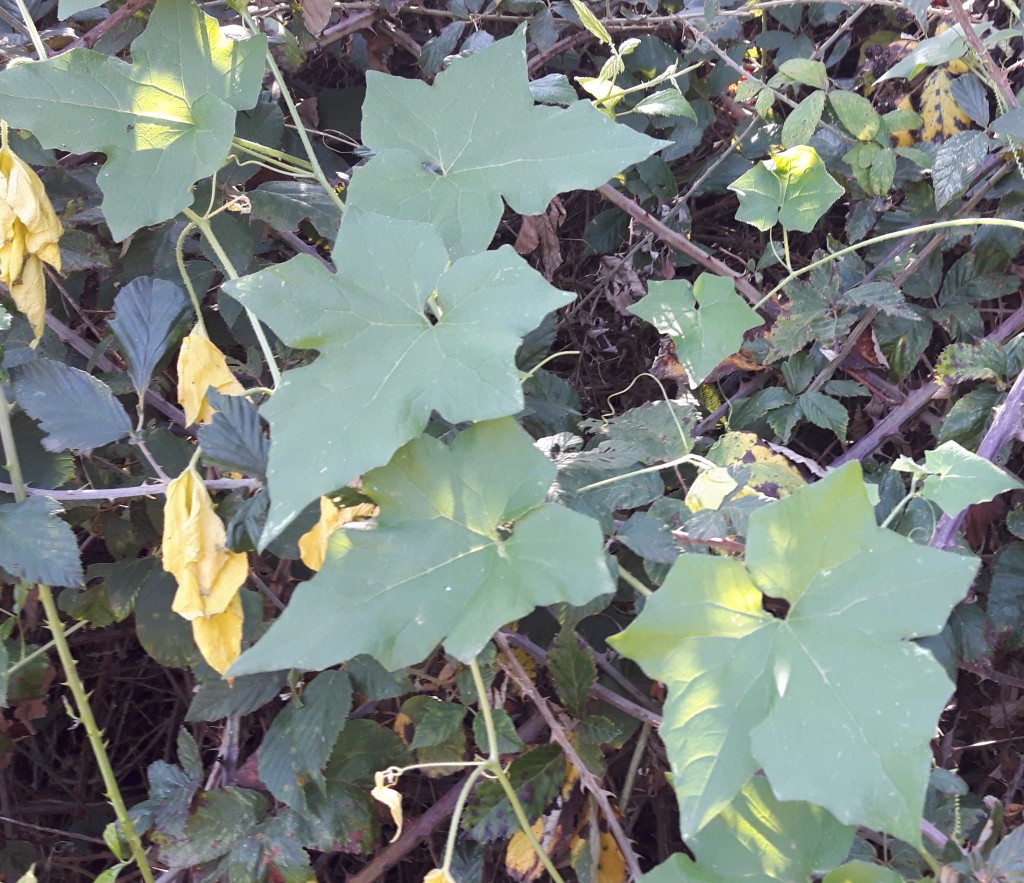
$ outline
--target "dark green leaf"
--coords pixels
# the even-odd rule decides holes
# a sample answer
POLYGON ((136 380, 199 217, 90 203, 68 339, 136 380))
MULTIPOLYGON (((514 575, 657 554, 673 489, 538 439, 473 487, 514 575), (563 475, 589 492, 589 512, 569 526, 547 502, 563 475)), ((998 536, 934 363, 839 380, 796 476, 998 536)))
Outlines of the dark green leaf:
POLYGON ((162 570, 159 559, 147 559, 151 568, 148 574, 142 581, 135 603, 136 632, 143 649, 155 660, 162 665, 177 668, 186 668, 196 663, 200 657, 194 643, 190 624, 170 609, 177 586, 172 575, 162 570))
POLYGON ((581 717, 589 700, 589 691, 595 685, 597 675, 596 666, 589 652, 581 647, 574 630, 562 630, 556 638, 548 654, 547 667, 554 681, 559 698, 569 712, 577 717, 581 717))
POLYGON ((845 441, 847 424, 849 415, 845 407, 834 399, 822 393, 815 391, 810 391, 802 394, 797 398, 797 403, 804 416, 812 423, 820 427, 834 432, 840 440, 845 441))
POLYGON ((58 515, 64 510, 55 502, 42 496, 33 496, 20 503, 0 505, 0 567, 16 578, 32 583, 41 583, 63 586, 77 586, 83 583, 83 575, 76 538, 71 529, 58 515))
POLYGON ((432 699, 423 704, 419 718, 416 722, 414 738, 409 747, 413 750, 425 747, 434 747, 450 740, 461 733, 467 709, 461 704, 432 699))
POLYGON ((186 715, 186 721, 215 721, 228 717, 248 714, 260 708, 277 696, 286 682, 287 672, 281 671, 244 676, 229 681, 219 676, 209 678, 202 682, 192 699, 186 715))
POLYGON ((320 184, 301 181, 272 181, 261 185, 248 194, 252 207, 252 215, 264 221, 280 232, 297 231, 303 220, 308 220, 324 238, 333 243, 337 236, 340 220, 337 208, 320 184))
POLYGON ((203 792, 194 813, 189 816, 182 837, 161 844, 159 852, 160 860, 174 866, 187 867, 204 863, 228 854, 236 844, 248 838, 252 830, 267 812, 267 799, 259 792, 237 787, 227 787, 218 790, 203 792))
POLYGON ((276 717, 261 744, 259 755, 259 777, 277 799, 299 810, 305 807, 304 783, 311 781, 322 789, 324 782, 321 770, 327 763, 338 735, 345 725, 352 700, 352 687, 347 673, 339 671, 325 671, 316 677, 301 695, 301 700, 295 696, 276 717))
MULTIPOLYGON (((558 794, 564 780, 566 764, 565 757, 558 745, 551 744, 532 749, 513 760, 507 772, 528 819, 533 823, 558 794)), ((487 780, 475 790, 466 807, 464 818, 467 836, 482 842, 508 838, 519 828, 512 808, 499 783, 487 780)))
MULTIPOLYGON (((491 714, 494 726, 498 753, 502 755, 506 754, 521 753, 526 747, 516 732, 515 726, 511 718, 503 708, 491 708, 491 714)), ((485 721, 481 713, 473 717, 473 729, 474 739, 481 754, 487 754, 489 750, 485 721)))
POLYGON ((629 517, 616 534, 617 539, 641 557, 656 563, 672 564, 680 552, 664 522, 645 512, 635 512, 629 517))
POLYGON ((147 387, 157 366, 183 330, 182 323, 190 314, 190 303, 180 288, 168 281, 149 277, 139 277, 124 287, 114 300, 115 317, 111 318, 108 324, 117 337, 128 364, 129 375, 139 396, 147 387))
POLYGON ((85 372, 51 360, 39 358, 12 371, 15 398, 20 406, 42 425, 48 436, 42 441, 47 450, 91 450, 122 438, 131 433, 132 425, 125 410, 114 398, 109 387, 85 372))
POLYGON ((242 396, 223 396, 214 390, 209 390, 208 399, 216 411, 211 422, 199 427, 198 437, 202 452, 203 460, 221 466, 225 471, 238 472, 263 479, 266 472, 269 444, 261 426, 258 409, 242 396))

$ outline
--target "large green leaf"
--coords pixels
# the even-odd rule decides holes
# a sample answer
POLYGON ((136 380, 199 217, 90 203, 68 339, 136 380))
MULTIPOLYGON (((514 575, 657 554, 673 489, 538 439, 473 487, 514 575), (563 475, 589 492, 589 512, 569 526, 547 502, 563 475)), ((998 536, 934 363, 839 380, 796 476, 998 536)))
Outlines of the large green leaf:
POLYGON ((225 37, 216 20, 200 12, 193 0, 158 0, 143 35, 132 44, 133 64, 90 50, 76 49, 41 62, 11 66, 0 74, 0 101, 4 118, 13 126, 30 129, 43 146, 78 152, 101 151, 108 157, 97 181, 104 194, 103 209, 114 240, 121 240, 140 227, 169 219, 191 203, 189 191, 194 182, 215 172, 227 158, 234 132, 236 111, 252 107, 257 100, 263 76, 266 41, 262 35, 238 42, 225 37))
POLYGON ((696 855, 697 863, 679 853, 642 877, 641 883, 683 883, 730 883, 743 880, 753 883, 808 883, 814 873, 830 869, 847 856, 854 837, 854 829, 841 824, 821 808, 802 802, 779 802, 764 776, 756 776, 748 781, 726 809, 697 834, 687 840, 687 847, 696 855))
POLYGON ((738 351, 743 341, 744 332, 763 323, 758 315, 737 293, 732 280, 702 272, 694 285, 682 280, 650 282, 649 293, 629 310, 654 325, 663 335, 671 336, 676 346, 678 359, 686 370, 691 389, 699 386, 722 360, 738 351))
POLYGON ((318 260, 302 255, 284 264, 227 284, 225 288, 257 313, 290 345, 317 348, 322 356, 311 365, 289 372, 262 412, 272 427, 268 474, 272 504, 263 542, 278 534, 314 497, 342 486, 367 469, 386 463, 396 449, 423 430, 433 409, 452 422, 489 419, 514 414, 524 406, 514 355, 522 336, 536 326, 545 313, 565 304, 570 296, 553 288, 509 247, 461 259, 449 267, 447 251, 432 228, 424 224, 367 215, 354 217, 350 206, 334 254, 340 273, 331 275, 318 260))
POLYGON ((763 161, 729 185, 729 189, 737 193, 740 203, 735 219, 752 224, 759 230, 766 231, 779 222, 788 230, 811 232, 820 218, 845 190, 832 178, 816 151, 811 146, 797 146, 776 154, 771 159, 763 161))
POLYGON ((534 106, 527 78, 524 25, 510 36, 465 59, 457 59, 432 85, 369 71, 362 127, 363 141, 378 154, 354 175, 347 205, 399 218, 435 223, 453 256, 481 251, 490 243, 503 212, 502 196, 515 211, 525 215, 541 214, 558 192, 598 187, 627 166, 642 161, 665 144, 612 121, 586 101, 564 108, 534 106))
POLYGON ((402 448, 387 467, 372 471, 364 478, 364 490, 381 508, 375 529, 336 533, 322 571, 297 590, 286 610, 262 639, 233 665, 231 675, 285 668, 320 669, 368 652, 392 670, 420 661, 442 640, 448 652, 465 663, 473 658, 499 627, 530 612, 535 606, 563 602, 578 606, 613 589, 597 522, 544 500, 556 469, 511 419, 481 423, 459 435, 450 448, 425 435, 402 448))
POLYGON ((952 685, 932 655, 908 639, 939 633, 955 603, 966 593, 978 563, 972 559, 923 547, 877 526, 857 464, 851 464, 750 516, 746 561, 683 554, 636 621, 611 642, 669 688, 662 736, 671 758, 684 838, 692 836, 727 805, 750 775, 763 768, 780 800, 806 800, 824 807, 843 822, 885 830, 909 842, 916 843, 931 757, 928 743, 952 685), (762 607, 765 596, 789 603, 786 618, 775 618, 762 607))

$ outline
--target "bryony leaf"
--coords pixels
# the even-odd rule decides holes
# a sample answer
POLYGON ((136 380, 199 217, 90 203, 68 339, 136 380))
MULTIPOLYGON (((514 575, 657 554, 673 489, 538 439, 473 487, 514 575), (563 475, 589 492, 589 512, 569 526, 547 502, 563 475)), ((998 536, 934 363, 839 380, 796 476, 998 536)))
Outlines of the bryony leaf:
POLYGON ((729 805, 700 832, 687 840, 687 846, 697 857, 696 863, 681 854, 674 856, 642 877, 640 883, 674 883, 679 880, 697 883, 733 883, 738 880, 753 883, 793 883, 810 880, 814 873, 833 866, 847 856, 854 837, 853 829, 838 822, 822 808, 803 802, 781 802, 775 797, 767 780, 760 775, 750 779, 729 805))
POLYGON ((954 441, 947 441, 936 449, 927 451, 925 455, 925 468, 930 473, 925 480, 922 495, 926 499, 937 504, 950 516, 955 516, 971 505, 987 501, 1004 492, 1022 487, 1020 481, 985 458, 969 451, 954 441))
POLYGON ((374 775, 374 786, 371 790, 371 796, 378 801, 385 804, 388 808, 397 829, 390 842, 394 842, 401 834, 403 825, 402 802, 402 795, 392 787, 394 782, 385 780, 391 778, 386 771, 376 771, 374 775))
POLYGON ((131 423, 126 412, 105 384, 85 372, 51 360, 40 358, 12 370, 15 397, 23 410, 36 419, 47 433, 42 446, 50 451, 71 450, 91 450, 124 437, 131 432, 131 423))
POLYGON ((598 187, 626 167, 647 158, 665 144, 612 121, 585 100, 566 108, 534 106, 527 73, 524 24, 512 35, 467 58, 455 60, 431 85, 369 71, 362 125, 363 141, 378 154, 353 175, 347 206, 407 220, 428 221, 438 228, 453 257, 481 251, 491 241, 503 211, 502 197, 521 215, 542 215, 553 197, 563 191, 598 187))
POLYGON ((236 112, 255 105, 263 78, 266 39, 261 35, 237 42, 225 36, 216 20, 202 13, 192 0, 157 0, 145 32, 132 45, 133 64, 92 50, 78 49, 38 62, 11 66, 0 74, 0 99, 4 117, 12 126, 30 129, 43 146, 81 153, 100 151, 108 157, 97 181, 104 194, 103 209, 114 240, 121 240, 140 227, 173 217, 191 202, 189 191, 194 182, 212 174, 223 164, 231 147, 236 112))
POLYGON ((653 325, 664 335, 672 337, 675 344, 677 357, 685 369, 691 389, 699 386, 722 360, 738 351, 745 331, 763 323, 757 314, 738 294, 732 280, 702 272, 694 285, 684 280, 650 282, 648 295, 628 309, 653 325))
POLYGON ((298 588, 289 605, 261 640, 236 663, 231 675, 291 667, 318 670, 367 652, 392 671, 422 659, 442 640, 448 652, 464 663, 473 659, 499 627, 530 612, 535 606, 560 602, 579 605, 612 590, 597 522, 557 505, 543 503, 556 469, 511 419, 480 423, 460 434, 449 448, 430 437, 422 437, 401 448, 388 466, 366 474, 362 490, 381 507, 375 529, 342 531, 344 543, 331 542, 323 568, 313 579, 298 588))
POLYGON ((686 840, 718 814, 759 767, 764 769, 779 800, 805 800, 824 807, 843 823, 867 825, 916 844, 931 758, 929 743, 953 684, 929 652, 907 639, 940 633, 954 604, 964 595, 978 566, 975 560, 921 546, 877 526, 857 464, 851 463, 820 481, 750 515, 746 561, 683 554, 635 622, 610 642, 669 687, 661 735, 667 746, 686 840), (766 596, 789 608, 777 618, 763 609, 766 596), (887 716, 885 729, 878 728, 879 715, 887 716))
POLYGON ((434 230, 427 225, 356 213, 350 205, 333 255, 340 272, 332 275, 316 260, 303 254, 286 263, 226 284, 224 288, 252 309, 289 345, 316 348, 322 353, 315 363, 289 372, 261 413, 270 422, 272 439, 268 471, 271 507, 263 543, 277 535, 310 501, 349 482, 365 470, 386 463, 396 449, 423 430, 433 409, 452 422, 489 419, 517 413, 524 403, 514 356, 522 336, 535 327, 546 313, 566 303, 570 296, 553 288, 508 246, 449 263, 447 252, 434 230))
POLYGON ((774 155, 771 159, 763 161, 729 185, 729 189, 737 193, 740 203, 735 218, 751 224, 765 232, 779 222, 790 231, 810 232, 825 212, 844 193, 844 189, 831 177, 816 151, 811 146, 798 146, 774 155))

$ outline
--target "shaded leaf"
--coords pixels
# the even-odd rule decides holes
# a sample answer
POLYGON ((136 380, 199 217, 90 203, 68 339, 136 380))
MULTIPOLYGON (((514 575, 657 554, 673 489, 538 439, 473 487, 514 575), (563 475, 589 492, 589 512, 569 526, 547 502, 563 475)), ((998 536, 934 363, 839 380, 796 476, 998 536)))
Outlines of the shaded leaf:
POLYGON ((211 421, 200 426, 197 434, 204 462, 220 466, 224 471, 241 473, 263 479, 266 473, 269 445, 260 423, 258 409, 243 397, 226 395, 210 390, 206 396, 213 412, 211 421))
POLYGON ((83 575, 76 538, 70 527, 57 516, 64 510, 54 501, 42 496, 31 496, 23 502, 0 505, 0 567, 16 578, 32 583, 42 583, 61 586, 80 586, 83 582, 83 575))
POLYGON ((139 276, 119 291, 114 301, 115 316, 107 322, 117 338, 128 365, 128 372, 135 390, 140 396, 148 386, 157 366, 173 345, 191 309, 188 299, 178 286, 165 280, 139 276))
POLYGON ((16 401, 30 416, 38 420, 47 434, 42 446, 51 451, 70 449, 88 451, 125 437, 132 431, 131 423, 123 407, 117 402, 108 386, 85 372, 55 361, 38 358, 11 371, 16 401))
POLYGON ((573 629, 560 631, 548 653, 547 666, 555 684, 559 699, 571 713, 577 717, 581 717, 589 700, 589 692, 596 682, 596 665, 588 652, 580 646, 573 629))

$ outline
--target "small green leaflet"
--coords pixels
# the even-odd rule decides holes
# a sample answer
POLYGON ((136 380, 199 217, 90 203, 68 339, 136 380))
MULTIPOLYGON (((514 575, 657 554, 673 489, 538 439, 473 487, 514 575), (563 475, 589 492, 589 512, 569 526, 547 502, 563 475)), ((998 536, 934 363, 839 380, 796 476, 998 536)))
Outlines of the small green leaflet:
POLYGON ((940 633, 951 610, 969 589, 978 561, 922 546, 877 527, 857 463, 848 464, 820 481, 751 514, 745 561, 683 554, 636 621, 610 642, 669 688, 662 736, 670 756, 684 839, 689 839, 724 809, 756 769, 763 768, 780 800, 806 800, 824 807, 843 823, 865 825, 916 844, 931 758, 929 743, 952 684, 932 655, 908 639, 940 633), (761 607, 764 597, 786 600, 790 606, 785 619, 775 618, 761 607))
POLYGON ((449 448, 427 435, 401 448, 389 465, 365 475, 363 489, 381 508, 375 527, 368 530, 345 530, 335 535, 322 571, 297 590, 287 609, 255 646, 243 654, 231 669, 230 676, 280 668, 322 669, 366 652, 392 670, 421 661, 443 640, 446 651, 464 663, 474 659, 498 628, 527 614, 537 606, 561 602, 577 606, 614 589, 604 557, 602 537, 597 522, 557 505, 543 502, 556 470, 512 419, 480 423, 460 434, 449 448))
POLYGON ((788 230, 811 232, 819 219, 845 191, 831 176, 814 148, 807 146, 797 146, 776 154, 770 159, 763 161, 729 185, 728 189, 737 193, 740 203, 735 217, 765 232, 779 222, 788 230))
POLYGON ((694 284, 681 280, 650 282, 648 294, 629 310, 654 325, 663 335, 672 337, 676 345, 677 357, 687 371, 690 387, 695 389, 707 378, 721 361, 739 350, 745 331, 763 324, 757 314, 737 293, 732 280, 702 272, 694 284))
POLYGON ((731 883, 738 880, 753 883, 808 883, 814 874, 831 868, 847 857, 854 837, 853 829, 838 822, 822 808, 802 802, 782 802, 776 799, 767 780, 760 775, 751 778, 728 806, 700 832, 687 840, 687 847, 696 855, 697 863, 682 854, 675 855, 642 877, 640 883, 731 883))
POLYGON ((344 485, 367 469, 385 464, 396 449, 425 429, 432 409, 453 423, 497 418, 519 412, 524 402, 514 357, 522 336, 535 327, 546 313, 565 304, 571 296, 552 287, 508 246, 462 259, 450 265, 444 246, 430 225, 360 214, 349 205, 333 255, 340 272, 333 274, 308 255, 226 284, 223 288, 261 316, 288 345, 316 348, 322 353, 313 364, 289 372, 261 413, 270 422, 272 439, 268 472, 272 508, 262 542, 271 540, 314 498, 344 485))
POLYGON ((346 205, 402 219, 432 222, 454 257, 482 251, 490 243, 503 212, 502 195, 513 210, 525 215, 542 214, 553 197, 563 191, 598 187, 626 167, 647 158, 665 144, 610 120, 588 102, 579 101, 568 108, 533 106, 525 55, 525 26, 469 58, 455 60, 431 85, 369 71, 362 127, 363 141, 378 154, 354 174, 346 205))
POLYGON ((191 203, 190 188, 198 180, 212 175, 225 161, 232 142, 236 111, 251 108, 257 100, 263 76, 266 38, 258 35, 241 42, 224 37, 216 20, 200 12, 193 0, 157 0, 145 32, 132 45, 133 64, 90 50, 77 49, 43 61, 12 66, 0 74, 0 101, 5 119, 14 127, 30 129, 44 147, 78 152, 101 151, 108 157, 97 179, 104 196, 103 209, 114 240, 122 240, 140 227, 170 219, 191 203))

